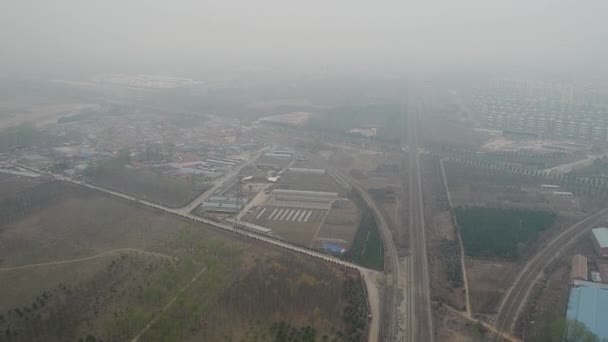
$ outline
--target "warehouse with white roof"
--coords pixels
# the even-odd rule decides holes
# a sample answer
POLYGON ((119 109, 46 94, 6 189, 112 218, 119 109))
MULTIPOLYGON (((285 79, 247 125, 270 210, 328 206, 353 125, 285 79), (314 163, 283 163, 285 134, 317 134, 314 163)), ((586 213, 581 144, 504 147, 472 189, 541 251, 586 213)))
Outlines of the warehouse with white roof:
POLYGON ((592 229, 592 236, 593 244, 597 252, 600 256, 605 258, 608 257, 608 228, 604 227, 600 227, 592 229))

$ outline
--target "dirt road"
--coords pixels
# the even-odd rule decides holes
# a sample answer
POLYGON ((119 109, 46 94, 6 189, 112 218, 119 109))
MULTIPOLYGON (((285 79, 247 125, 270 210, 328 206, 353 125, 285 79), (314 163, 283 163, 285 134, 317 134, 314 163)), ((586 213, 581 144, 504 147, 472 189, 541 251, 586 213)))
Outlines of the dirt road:
POLYGON ((131 252, 165 258, 173 259, 173 257, 166 255, 158 253, 153 252, 149 252, 137 249, 131 248, 120 248, 106 251, 102 253, 91 256, 72 259, 61 260, 49 262, 42 263, 38 263, 12 267, 0 268, 0 272, 4 272, 24 269, 66 264, 79 262, 93 260, 99 258, 110 256, 121 253, 131 252))

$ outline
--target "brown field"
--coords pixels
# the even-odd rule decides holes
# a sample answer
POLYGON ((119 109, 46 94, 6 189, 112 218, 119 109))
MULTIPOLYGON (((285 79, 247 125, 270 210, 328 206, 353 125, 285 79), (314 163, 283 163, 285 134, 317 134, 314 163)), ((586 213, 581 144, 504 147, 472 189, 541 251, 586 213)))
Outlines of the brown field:
POLYGON ((125 341, 141 334, 141 341, 268 341, 283 333, 293 334, 295 341, 303 341, 312 334, 318 341, 326 334, 330 340, 342 341, 361 340, 367 314, 361 284, 356 273, 342 268, 213 230, 203 225, 187 222, 170 215, 69 184, 56 182, 36 186, 26 190, 22 216, 12 218, 0 227, 0 282, 5 290, 0 293, 0 341, 76 341, 90 336, 107 341, 125 341))
POLYGON ((343 147, 327 150, 319 151, 319 155, 338 168, 349 172, 350 170, 369 171, 377 170, 376 169, 378 165, 387 164, 398 164, 403 157, 403 153, 385 152, 380 152, 343 147))
POLYGON ((6 198, 9 198, 17 194, 41 183, 42 181, 40 178, 22 177, 8 174, 0 173, 0 189, 3 189, 0 193, 0 201, 6 198))
POLYGON ((138 169, 129 169, 122 167, 116 167, 112 168, 106 168, 101 172, 91 175, 89 180, 93 183, 105 187, 121 192, 139 197, 146 200, 172 207, 177 207, 184 206, 203 192, 208 188, 207 184, 197 181, 194 177, 191 181, 160 175, 150 170, 138 169))
POLYGON ((444 307, 439 307, 437 312, 440 317, 437 323, 438 328, 438 332, 436 337, 436 341, 441 342, 472 342, 484 341, 484 338, 489 336, 488 331, 481 324, 467 320, 458 314, 444 307))
POLYGON ((471 305, 474 313, 489 314, 495 313, 505 290, 510 286, 513 277, 516 271, 515 264, 507 261, 503 261, 481 260, 468 257, 464 259, 466 263, 471 305))

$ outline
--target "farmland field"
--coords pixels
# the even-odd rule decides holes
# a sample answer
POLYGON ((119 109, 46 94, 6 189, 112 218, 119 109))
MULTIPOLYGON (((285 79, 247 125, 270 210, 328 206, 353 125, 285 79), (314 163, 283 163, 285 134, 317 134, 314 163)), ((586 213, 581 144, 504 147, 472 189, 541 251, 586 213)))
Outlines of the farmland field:
POLYGON ((3 218, 0 228, 0 283, 4 285, 0 297, 0 341, 126 341, 139 336, 141 341, 260 341, 285 340, 285 336, 292 336, 292 341, 356 341, 364 339, 367 314, 362 284, 355 272, 222 233, 200 224, 183 221, 176 217, 69 184, 54 182, 28 188, 18 194, 18 200, 3 198, 17 208, 20 214, 3 218))
POLYGON ((460 228, 466 255, 477 257, 493 257, 514 258, 521 255, 527 244, 536 240, 540 232, 553 225, 556 219, 556 215, 550 212, 537 210, 470 207, 455 208, 455 214, 460 228))

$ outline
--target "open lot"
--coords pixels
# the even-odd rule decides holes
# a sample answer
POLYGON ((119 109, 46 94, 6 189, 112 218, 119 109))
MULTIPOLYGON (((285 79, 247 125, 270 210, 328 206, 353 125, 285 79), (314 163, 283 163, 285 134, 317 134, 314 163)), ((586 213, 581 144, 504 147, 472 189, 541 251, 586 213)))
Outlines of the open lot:
POLYGON ((345 147, 328 150, 323 150, 318 152, 318 154, 339 169, 349 172, 353 170, 366 171, 374 171, 379 165, 386 164, 398 165, 402 157, 402 153, 388 152, 381 152, 366 150, 345 147))
POLYGON ((98 168, 95 173, 90 173, 88 179, 93 183, 121 192, 133 195, 154 202, 173 207, 177 207, 184 206, 201 193, 207 188, 207 184, 194 179, 190 182, 183 179, 171 178, 167 176, 160 175, 152 171, 143 169, 131 169, 121 166, 112 166, 108 167, 98 168))
POLYGON ((437 311, 440 318, 437 323, 438 327, 438 331, 436 339, 439 342, 461 342, 482 341, 489 336, 487 329, 477 322, 471 322, 458 314, 444 307, 440 307, 437 311))
POLYGON ((309 258, 234 237, 199 224, 183 221, 173 216, 65 183, 56 182, 35 186, 20 194, 20 200, 30 203, 19 216, 7 220, 0 227, 0 282, 9 289, 0 293, 0 341, 49 341, 84 340, 125 341, 141 335, 141 341, 267 341, 291 334, 294 341, 320 340, 325 335, 332 341, 362 341, 367 314, 363 289, 357 273, 309 258))
POLYGON ((502 293, 508 288, 517 269, 517 265, 513 262, 501 260, 491 260, 479 259, 467 257, 465 259, 469 284, 470 298, 473 313, 480 314, 491 314, 495 313, 502 297, 502 293))

